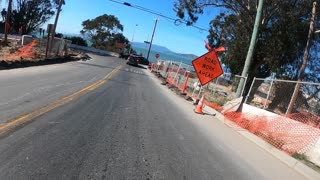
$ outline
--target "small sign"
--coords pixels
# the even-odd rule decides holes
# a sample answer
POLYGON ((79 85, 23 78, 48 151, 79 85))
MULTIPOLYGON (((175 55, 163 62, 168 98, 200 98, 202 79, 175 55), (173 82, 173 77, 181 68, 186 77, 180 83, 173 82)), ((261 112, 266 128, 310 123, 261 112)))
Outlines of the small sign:
POLYGON ((216 53, 217 52, 213 50, 192 61, 193 66, 196 72, 202 86, 208 83, 219 76, 223 74, 223 70, 221 66, 220 62, 216 53))
POLYGON ((160 54, 156 53, 158 54, 155 54, 156 59, 158 59, 160 56, 160 54))
POLYGON ((48 34, 52 34, 54 29, 54 25, 52 24, 48 24, 47 27, 47 32, 48 34))

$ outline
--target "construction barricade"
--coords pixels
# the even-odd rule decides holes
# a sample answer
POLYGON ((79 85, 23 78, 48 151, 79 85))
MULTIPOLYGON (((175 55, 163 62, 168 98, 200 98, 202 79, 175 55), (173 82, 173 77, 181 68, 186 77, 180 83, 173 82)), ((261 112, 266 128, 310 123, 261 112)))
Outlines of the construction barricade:
MULTIPOLYGON (((224 109, 224 105, 236 98, 239 83, 242 78, 246 83, 246 77, 226 73, 204 86, 201 86, 194 69, 191 65, 180 62, 162 60, 157 62, 154 68, 155 73, 162 79, 163 84, 167 84, 167 86, 178 94, 186 96, 186 99, 197 101, 204 95, 203 105, 204 104, 222 113, 225 118, 225 122, 234 126, 245 129, 259 137, 279 149, 295 157, 305 156, 308 160, 320 167, 320 118, 319 114, 320 104, 320 84, 301 82, 300 91, 294 104, 292 113, 286 113, 293 90, 297 82, 289 81, 255 78, 251 86, 250 91, 247 96, 241 112, 236 112, 234 108, 227 110, 224 109)), ((197 105, 196 109, 199 113, 202 111, 201 107, 197 105)), ((243 93, 243 89, 241 89, 241 94, 243 93)))

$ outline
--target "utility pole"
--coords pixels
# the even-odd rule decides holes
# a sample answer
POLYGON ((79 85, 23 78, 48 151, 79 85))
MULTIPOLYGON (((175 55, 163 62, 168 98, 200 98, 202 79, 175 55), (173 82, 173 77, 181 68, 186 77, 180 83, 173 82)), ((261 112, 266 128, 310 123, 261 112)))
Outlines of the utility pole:
POLYGON ((156 29, 157 23, 159 20, 157 17, 155 20, 155 23, 152 35, 151 40, 148 51, 147 58, 145 59, 149 60, 149 57, 152 44, 154 36, 154 34, 156 29))
POLYGON ((132 47, 132 43, 134 39, 136 27, 139 25, 137 23, 134 28, 133 34, 130 47, 129 52, 129 56, 131 53, 132 47))
POLYGON ((298 73, 298 79, 288 107, 286 114, 290 114, 292 112, 295 102, 296 102, 299 91, 300 91, 301 83, 300 83, 303 79, 306 66, 308 60, 312 37, 314 33, 314 24, 316 12, 316 4, 317 6, 316 0, 313 1, 312 15, 310 20, 310 24, 309 29, 307 42, 304 53, 303 61, 298 73))
POLYGON ((4 44, 6 45, 8 42, 8 32, 10 29, 9 18, 10 20, 12 5, 12 0, 9 0, 8 5, 6 17, 5 22, 4 37, 4 44))
MULTIPOLYGON (((244 67, 241 76, 243 77, 247 77, 248 72, 252 59, 252 58, 254 51, 258 34, 259 26, 261 21, 262 9, 264 1, 265 0, 259 0, 259 2, 256 15, 254 27, 251 39, 249 48, 247 54, 244 67)), ((245 85, 245 80, 242 78, 241 78, 237 89, 236 96, 236 97, 240 97, 241 95, 242 90, 245 85)))
POLYGON ((57 12, 55 19, 54 25, 53 28, 52 35, 50 40, 51 42, 50 41, 50 46, 49 48, 50 52, 51 52, 53 45, 55 35, 56 31, 56 29, 58 21, 62 6, 64 4, 64 0, 59 0, 59 2, 57 12))

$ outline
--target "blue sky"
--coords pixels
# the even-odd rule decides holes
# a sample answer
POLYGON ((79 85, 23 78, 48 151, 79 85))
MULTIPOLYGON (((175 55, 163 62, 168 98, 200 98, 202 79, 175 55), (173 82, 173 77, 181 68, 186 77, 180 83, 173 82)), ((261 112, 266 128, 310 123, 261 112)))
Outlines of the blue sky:
MULTIPOLYGON (((146 40, 150 41, 154 24, 154 19, 158 17, 152 14, 106 0, 67 0, 60 17, 56 32, 78 34, 82 28, 81 23, 87 19, 92 19, 103 14, 107 14, 117 16, 124 28, 123 34, 131 41, 134 32, 135 30, 134 42, 142 42, 146 40)), ((176 52, 183 53, 188 53, 198 55, 206 53, 208 51, 204 48, 204 44, 203 40, 206 39, 207 32, 201 32, 197 29, 192 27, 186 27, 185 25, 175 26, 172 21, 171 21, 161 17, 158 23, 153 43, 164 46, 176 52)), ((176 18, 175 13, 173 10, 173 6, 174 0, 126 0, 126 2, 156 11, 170 17, 176 18)), ((213 19, 218 12, 211 8, 211 10, 204 13, 199 19, 196 25, 207 29, 210 20, 213 19)), ((53 18, 49 21, 53 23, 53 18)))

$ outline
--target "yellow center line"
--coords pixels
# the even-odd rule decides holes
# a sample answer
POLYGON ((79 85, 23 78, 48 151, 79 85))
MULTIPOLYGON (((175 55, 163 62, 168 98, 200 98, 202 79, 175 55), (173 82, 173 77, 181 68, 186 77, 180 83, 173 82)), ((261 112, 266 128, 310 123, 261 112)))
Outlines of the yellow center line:
POLYGON ((70 95, 63 97, 44 106, 35 110, 18 117, 10 120, 5 123, 0 125, 0 136, 20 125, 26 124, 26 123, 30 122, 36 118, 54 109, 64 105, 76 99, 85 94, 98 88, 110 79, 115 74, 122 68, 122 65, 120 65, 117 67, 100 80, 76 92, 70 95))

